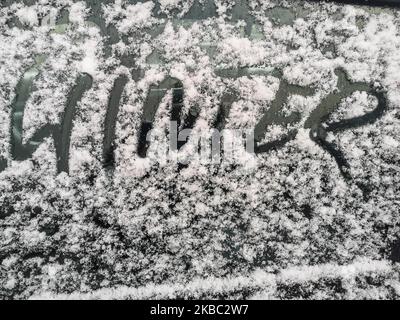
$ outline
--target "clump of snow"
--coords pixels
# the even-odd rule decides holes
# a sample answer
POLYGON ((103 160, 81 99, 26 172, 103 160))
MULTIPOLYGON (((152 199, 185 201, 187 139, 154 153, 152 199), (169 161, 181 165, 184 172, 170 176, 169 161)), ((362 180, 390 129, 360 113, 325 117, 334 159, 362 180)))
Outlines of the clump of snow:
POLYGON ((152 1, 140 2, 130 5, 122 6, 121 1, 117 1, 114 5, 105 6, 104 10, 106 18, 109 22, 109 23, 114 20, 117 26, 119 32, 124 34, 142 28, 151 26, 156 20, 152 16, 152 11, 154 7, 154 3, 152 1))
POLYGON ((24 24, 32 27, 38 25, 39 22, 37 10, 35 6, 31 6, 29 7, 23 7, 19 9, 16 13, 16 16, 19 18, 20 22, 24 24))
POLYGON ((182 0, 159 0, 160 5, 162 9, 170 8, 173 7, 177 7, 178 5, 182 0))
POLYGON ((251 42, 248 38, 230 37, 223 40, 223 42, 219 45, 219 49, 224 57, 243 66, 251 66, 256 65, 262 62, 266 58, 267 54, 262 42, 251 42))
POLYGON ((95 76, 98 70, 99 59, 97 57, 98 47, 99 45, 98 41, 90 39, 90 40, 85 41, 82 45, 82 46, 84 50, 84 55, 83 59, 79 62, 78 63, 77 69, 81 71, 89 74, 93 76, 95 76))
POLYGON ((71 5, 69 13, 69 21, 72 23, 78 24, 82 24, 85 22, 85 18, 88 13, 88 10, 84 2, 76 2, 71 5))

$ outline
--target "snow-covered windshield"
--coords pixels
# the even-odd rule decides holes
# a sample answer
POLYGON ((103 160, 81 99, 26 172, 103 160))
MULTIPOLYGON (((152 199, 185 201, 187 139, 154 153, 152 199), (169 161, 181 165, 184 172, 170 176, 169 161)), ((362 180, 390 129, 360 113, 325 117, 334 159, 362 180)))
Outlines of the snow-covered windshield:
POLYGON ((292 284, 308 287, 318 283, 309 296, 363 297, 373 292, 348 279, 367 276, 380 278, 373 283, 381 289, 380 294, 391 298, 400 285, 392 262, 400 262, 399 216, 400 202, 400 10, 395 7, 365 6, 291 0, 164 0, 152 1, 114 0, 92 1, 58 0, 22 1, 2 0, 0 6, 0 287, 0 297, 53 297, 56 293, 65 294, 128 297, 221 297, 240 292, 238 297, 267 297, 290 298, 292 284), (327 290, 326 278, 334 279, 342 289, 327 290), (142 287, 152 285, 151 290, 141 291, 142 287))

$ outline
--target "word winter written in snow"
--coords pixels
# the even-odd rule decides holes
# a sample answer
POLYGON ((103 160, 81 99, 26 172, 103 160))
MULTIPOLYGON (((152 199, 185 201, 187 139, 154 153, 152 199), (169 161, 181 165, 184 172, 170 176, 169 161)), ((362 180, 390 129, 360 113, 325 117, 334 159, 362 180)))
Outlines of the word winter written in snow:
MULTIPOLYGON (((387 107, 387 101, 385 93, 368 84, 349 81, 345 71, 339 68, 334 71, 338 78, 337 85, 338 90, 325 98, 320 103, 310 114, 304 123, 304 128, 310 129, 310 138, 334 158, 344 178, 350 178, 347 170, 349 166, 342 152, 335 143, 327 142, 327 134, 339 132, 373 123, 381 117, 387 107), (362 91, 376 98, 377 102, 375 109, 360 116, 335 122, 328 121, 330 115, 339 108, 341 101, 356 91, 362 91)), ((57 171, 69 173, 69 163, 70 141, 77 105, 87 91, 92 88, 93 80, 89 74, 83 73, 78 76, 75 86, 70 90, 61 123, 57 124, 48 124, 39 129, 26 143, 23 138, 23 119, 26 104, 31 94, 34 82, 40 72, 40 67, 36 65, 26 71, 16 88, 16 95, 11 107, 11 128, 10 133, 11 159, 19 161, 30 159, 44 139, 49 137, 53 138, 56 151, 57 171)), ((184 108, 185 89, 181 80, 171 77, 166 77, 163 81, 150 86, 144 101, 140 127, 137 136, 137 155, 143 158, 147 157, 154 123, 157 111, 167 92, 172 92, 170 111, 171 122, 170 137, 170 149, 177 152, 186 144, 201 112, 193 106, 186 116, 182 115, 184 108)), ((301 121, 301 113, 293 112, 288 115, 283 115, 281 111, 284 105, 293 94, 306 96, 312 96, 315 90, 290 84, 280 75, 281 80, 276 97, 254 128, 247 130, 246 147, 248 152, 253 152, 257 154, 280 148, 296 137, 297 130, 293 129, 275 141, 262 142, 269 126, 294 124, 301 121)), ((114 169, 115 131, 121 98, 129 81, 127 75, 121 75, 116 79, 110 95, 104 123, 103 152, 103 162, 105 167, 114 169)), ((218 143, 227 118, 232 104, 240 98, 237 92, 223 94, 212 128, 215 128, 212 137, 213 143, 218 143)), ((0 171, 6 169, 7 161, 0 159, 0 171)))

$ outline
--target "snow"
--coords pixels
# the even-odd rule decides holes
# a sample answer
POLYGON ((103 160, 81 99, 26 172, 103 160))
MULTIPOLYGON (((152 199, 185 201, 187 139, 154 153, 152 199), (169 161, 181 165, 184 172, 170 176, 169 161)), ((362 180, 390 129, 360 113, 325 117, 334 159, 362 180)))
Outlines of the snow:
POLYGON ((37 11, 36 11, 34 6, 30 6, 32 7, 23 7, 16 12, 16 15, 23 24, 30 26, 34 26, 38 25, 39 19, 38 21, 38 16, 37 11))
POLYGON ((132 5, 128 5, 124 8, 121 7, 121 3, 117 1, 114 5, 114 7, 110 6, 105 6, 104 10, 106 18, 111 21, 117 17, 119 18, 117 23, 119 32, 124 33, 128 33, 136 29, 150 26, 154 23, 155 19, 152 18, 152 11, 154 7, 154 3, 151 1, 141 2, 132 5))
POLYGON ((94 40, 88 40, 81 46, 83 46, 85 55, 84 56, 82 60, 78 63, 77 69, 81 71, 89 74, 95 77, 98 69, 98 60, 96 54, 98 46, 98 42, 94 40))
MULTIPOLYGON (((0 157, 0 297, 5 298, 121 299, 168 298, 320 298, 338 299, 377 298, 394 299, 400 296, 398 253, 400 164, 400 16, 398 10, 315 3, 250 0, 248 9, 235 12, 245 1, 201 0, 204 10, 216 5, 216 12, 194 20, 190 10, 197 1, 112 1, 100 6, 108 30, 115 29, 121 37, 109 42, 100 27, 88 20, 93 9, 88 1, 42 0, 34 5, 14 4, 0 8, 0 157), (327 141, 334 144, 348 163, 350 179, 345 179, 335 158, 311 138, 306 122, 323 100, 339 89, 336 72, 340 67, 352 82, 359 81, 387 94, 388 107, 376 122, 338 132, 327 132, 327 141), (32 67, 36 68, 33 90, 24 109, 22 137, 27 144, 45 124, 61 126, 67 100, 79 74, 88 73, 93 79, 92 89, 86 91, 76 106, 71 137, 69 173, 56 173, 56 146, 49 135, 27 160, 12 159, 10 141, 12 105, 18 83, 32 67), (210 162, 210 144, 204 157, 197 154, 199 141, 209 141, 223 99, 229 94, 234 97, 223 125, 227 133, 253 128, 276 100, 279 87, 284 81, 295 87, 307 87, 313 90, 308 96, 296 89, 281 104, 276 117, 287 117, 296 112, 300 117, 289 124, 273 123, 265 128, 264 142, 274 141, 295 132, 293 139, 281 147, 262 154, 247 153, 241 138, 226 136, 222 160, 210 162), (151 143, 146 159, 137 155, 138 135, 148 92, 169 76, 179 79, 184 88, 182 116, 194 109, 199 114, 187 143, 178 151, 168 150, 169 119, 173 98, 172 90, 167 90, 155 115, 153 135, 161 138, 151 143), (123 74, 128 80, 121 97, 115 128, 115 165, 105 168, 103 162, 105 119, 115 80, 123 74), (39 18, 63 7, 69 12, 69 21, 63 21, 63 27, 39 24, 39 18), (230 141, 235 147, 231 153, 226 150, 230 141)), ((376 109, 377 98, 364 91, 356 91, 342 99, 325 121, 336 122, 361 116, 376 109)))
POLYGON ((383 138, 383 142, 382 147, 386 149, 395 149, 399 147, 399 142, 392 137, 390 136, 384 136, 383 138))
POLYGON ((166 8, 176 6, 183 0, 160 0, 159 2, 162 8, 166 8))
POLYGON ((262 62, 266 58, 267 54, 264 47, 262 46, 262 42, 257 43, 251 42, 248 38, 231 37, 224 40, 220 46, 222 55, 237 62, 241 65, 246 66, 256 65, 262 62))
POLYGON ((69 20, 71 23, 78 24, 82 24, 85 22, 85 18, 87 13, 87 9, 85 4, 82 2, 75 2, 77 3, 73 3, 70 7, 69 16, 69 20))
MULTIPOLYGON (((327 264, 319 266, 305 266, 301 268, 291 268, 283 270, 277 275, 265 272, 259 269, 246 276, 242 276, 221 278, 195 279, 184 285, 178 285, 173 283, 160 285, 152 284, 137 288, 123 286, 119 287, 103 289, 84 294, 78 292, 69 294, 54 294, 48 292, 32 295, 31 300, 42 299, 80 300, 139 299, 173 299, 179 297, 195 299, 207 297, 212 298, 222 293, 229 293, 245 291, 253 292, 249 299, 274 299, 285 298, 284 293, 279 291, 278 285, 294 286, 299 285, 304 289, 314 282, 323 282, 329 279, 341 280, 354 284, 345 288, 343 296, 350 296, 357 288, 355 279, 359 279, 376 274, 386 279, 397 272, 387 261, 377 261, 366 259, 362 259, 352 264, 341 266, 333 264, 327 264)), ((387 294, 392 289, 398 290, 399 280, 396 276, 397 279, 389 282, 384 293, 387 294)), ((369 288, 369 292, 373 293, 374 288, 369 288)))

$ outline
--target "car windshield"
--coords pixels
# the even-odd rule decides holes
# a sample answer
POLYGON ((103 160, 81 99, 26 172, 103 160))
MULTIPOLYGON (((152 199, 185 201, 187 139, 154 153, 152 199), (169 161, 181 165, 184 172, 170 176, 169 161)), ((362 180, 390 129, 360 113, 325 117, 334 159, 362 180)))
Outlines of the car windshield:
POLYGON ((377 296, 380 289, 388 299, 396 289, 387 289, 388 283, 396 283, 392 262, 400 262, 400 242, 398 224, 400 181, 400 1, 394 0, 367 2, 362 1, 230 0, 102 0, 0 0, 0 226, 4 231, 0 237, 0 296, 8 298, 114 295, 141 297, 242 298, 272 297, 283 298, 377 296), (359 293, 370 272, 377 279, 367 293, 359 293), (274 285, 266 289, 267 277, 274 285), (199 288, 195 279, 205 279, 199 288), (166 294, 163 285, 172 289, 166 294))

